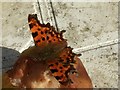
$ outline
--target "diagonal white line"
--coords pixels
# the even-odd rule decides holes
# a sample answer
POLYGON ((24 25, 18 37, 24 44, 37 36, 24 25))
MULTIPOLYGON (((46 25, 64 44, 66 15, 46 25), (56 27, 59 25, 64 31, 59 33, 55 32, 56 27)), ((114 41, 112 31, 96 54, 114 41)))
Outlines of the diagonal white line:
POLYGON ((78 53, 80 53, 88 51, 99 48, 105 47, 116 44, 120 43, 119 39, 115 39, 115 40, 108 41, 96 44, 90 45, 85 47, 77 48, 73 49, 73 52, 78 53))

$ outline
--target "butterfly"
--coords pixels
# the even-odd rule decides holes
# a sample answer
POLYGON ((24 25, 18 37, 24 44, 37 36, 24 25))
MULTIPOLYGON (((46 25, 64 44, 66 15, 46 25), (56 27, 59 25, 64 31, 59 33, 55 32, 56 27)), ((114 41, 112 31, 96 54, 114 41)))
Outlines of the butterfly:
POLYGON ((48 67, 52 73, 53 76, 58 80, 60 84, 65 85, 67 83, 72 83, 72 81, 69 77, 69 73, 77 73, 77 71, 74 66, 75 63, 76 65, 76 59, 75 61, 74 57, 79 55, 74 53, 73 54, 72 49, 74 49, 67 45, 67 40, 63 38, 63 34, 65 31, 66 30, 60 31, 61 32, 56 31, 54 27, 50 25, 50 23, 45 24, 41 24, 37 17, 37 14, 29 14, 28 19, 28 21, 31 33, 32 33, 32 36, 34 40, 35 46, 37 49, 38 53, 38 57, 35 57, 41 61, 45 61, 47 63, 48 67))

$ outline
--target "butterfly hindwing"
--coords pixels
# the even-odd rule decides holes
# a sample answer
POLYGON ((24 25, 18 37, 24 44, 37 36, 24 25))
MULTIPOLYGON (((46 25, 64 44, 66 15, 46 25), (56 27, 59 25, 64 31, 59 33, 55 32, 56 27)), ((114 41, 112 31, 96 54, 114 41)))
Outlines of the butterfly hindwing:
POLYGON ((75 69, 73 64, 77 63, 76 62, 74 59, 75 55, 76 54, 72 53, 72 49, 70 47, 66 47, 61 53, 57 59, 55 60, 50 60, 49 63, 49 67, 52 73, 54 74, 52 75, 56 77, 55 78, 62 84, 66 83, 70 82, 68 83, 72 82, 70 78, 69 79, 69 74, 70 72, 75 73, 76 73, 76 69, 75 69))

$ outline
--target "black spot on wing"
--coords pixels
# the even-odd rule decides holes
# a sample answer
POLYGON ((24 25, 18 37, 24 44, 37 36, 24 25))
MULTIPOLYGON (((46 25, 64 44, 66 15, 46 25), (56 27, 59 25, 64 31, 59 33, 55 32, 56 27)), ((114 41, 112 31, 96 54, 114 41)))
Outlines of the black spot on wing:
POLYGON ((56 79, 59 80, 63 77, 61 76, 55 76, 56 79))
POLYGON ((46 30, 45 33, 46 34, 49 32, 46 30))
POLYGON ((29 24, 30 29, 33 28, 34 25, 33 24, 29 24))
POLYGON ((46 39, 49 40, 49 36, 47 36, 46 39))
POLYGON ((43 34, 43 31, 41 31, 41 34, 43 34))
POLYGON ((37 41, 34 42, 36 43, 41 42, 39 41, 41 40, 37 40, 37 41))
POLYGON ((53 64, 50 64, 49 67, 54 66, 53 64))
POLYGON ((51 43, 51 40, 49 40, 49 43, 51 43))
POLYGON ((58 72, 58 70, 56 69, 50 69, 52 73, 58 72))
POLYGON ((46 38, 42 37, 42 40, 45 41, 45 39, 46 38))
POLYGON ((42 29, 38 28, 38 32, 39 31, 42 29))
POLYGON ((59 68, 62 69, 64 68, 60 66, 59 68))
POLYGON ((50 27, 50 23, 47 23, 46 26, 49 27, 50 27))
POLYGON ((38 34, 38 32, 34 32, 36 33, 32 33, 33 38, 35 38, 38 34))
POLYGON ((69 58, 66 58, 67 63, 71 62, 70 61, 69 58))

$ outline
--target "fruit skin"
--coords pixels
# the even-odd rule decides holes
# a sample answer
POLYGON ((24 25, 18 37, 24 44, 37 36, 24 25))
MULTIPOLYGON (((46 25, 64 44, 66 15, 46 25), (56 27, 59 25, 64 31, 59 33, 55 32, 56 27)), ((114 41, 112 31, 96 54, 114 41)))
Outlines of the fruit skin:
POLYGON ((82 63, 79 58, 75 57, 75 58, 77 62, 77 64, 75 64, 76 70, 77 68, 78 73, 77 75, 75 74, 69 74, 69 76, 73 82, 72 84, 64 86, 65 85, 60 85, 60 84, 55 78, 50 71, 43 61, 41 62, 37 62, 31 58, 27 57, 23 57, 21 56, 14 65, 12 69, 8 70, 7 72, 3 74, 3 79, 2 77, 3 81, 2 87, 3 89, 6 88, 25 88, 23 87, 32 88, 90 88, 90 90, 91 90, 93 86, 92 85, 92 84, 91 80, 86 71, 82 63), (21 81, 21 83, 13 84, 14 79, 20 79, 21 81), (26 73, 27 73, 30 72, 32 73, 29 73, 29 77, 27 77, 26 73), (38 83, 33 83, 33 81, 35 81, 38 83))

